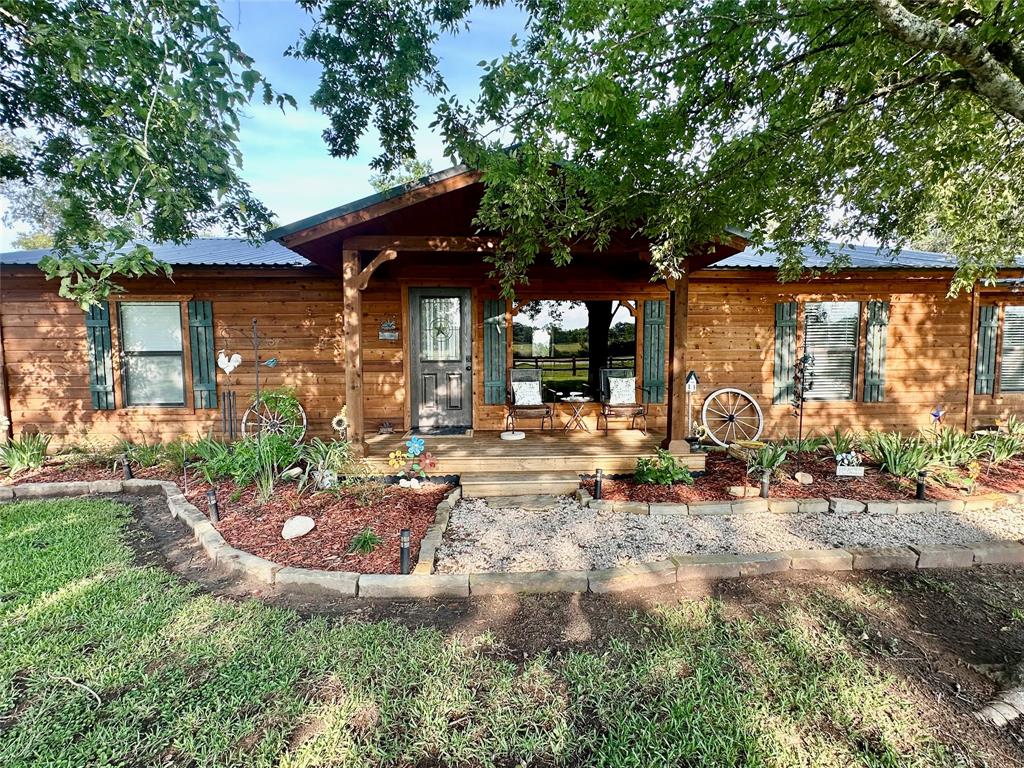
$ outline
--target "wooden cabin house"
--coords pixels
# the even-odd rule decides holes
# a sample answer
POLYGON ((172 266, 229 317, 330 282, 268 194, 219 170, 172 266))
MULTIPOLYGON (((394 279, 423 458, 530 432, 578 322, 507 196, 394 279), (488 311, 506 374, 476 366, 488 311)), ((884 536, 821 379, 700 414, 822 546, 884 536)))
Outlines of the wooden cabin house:
POLYGON ((741 233, 727 234, 706 259, 689 263, 685 278, 669 282, 653 277, 645 242, 619 238, 603 251, 579 247, 569 267, 538 260, 512 302, 502 299, 483 257, 496 243, 472 224, 483 191, 478 173, 459 166, 278 229, 260 246, 229 239, 201 239, 182 246, 155 245, 156 255, 174 266, 173 278, 142 278, 87 314, 63 299, 38 270, 39 250, 0 254, 0 409, 13 436, 36 430, 68 443, 114 436, 150 441, 224 431, 224 393, 234 393, 241 409, 252 396, 258 371, 263 387, 293 387, 308 414, 309 435, 330 436, 332 418, 346 405, 350 437, 381 470, 406 431, 435 424, 466 433, 431 438, 443 472, 528 470, 535 471, 631 471, 636 459, 662 443, 700 469, 703 457, 689 454, 686 438, 707 394, 727 386, 748 392, 761 407, 766 438, 796 434, 791 402, 794 368, 805 347, 815 358, 815 382, 804 409, 805 435, 839 427, 910 431, 929 424, 937 407, 947 422, 972 429, 1020 411, 1024 400, 1024 297, 1017 294, 1018 275, 952 298, 947 295, 952 271, 945 256, 906 251, 894 257, 868 248, 849 248, 850 269, 779 284, 772 252, 747 249, 741 233), (591 432, 561 430, 573 412, 563 403, 552 403, 555 428, 542 433, 526 421, 526 440, 504 443, 496 434, 505 427, 508 371, 520 363, 513 354, 513 327, 523 306, 539 301, 616 301, 635 325, 635 353, 630 361, 647 408, 648 434, 613 420, 608 435, 595 430, 599 403, 585 404, 579 413, 591 432), (216 364, 221 354, 243 358, 229 373, 216 364), (691 370, 699 380, 697 391, 687 394, 684 381, 691 370), (434 344, 441 323, 443 347, 434 344), (253 347, 254 320, 260 349, 253 347))

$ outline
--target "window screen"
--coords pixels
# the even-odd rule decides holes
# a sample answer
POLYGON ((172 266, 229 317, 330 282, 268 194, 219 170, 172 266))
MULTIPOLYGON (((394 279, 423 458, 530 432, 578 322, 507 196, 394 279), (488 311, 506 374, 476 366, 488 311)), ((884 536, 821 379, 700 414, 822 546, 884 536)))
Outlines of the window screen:
POLYGON ((1000 368, 1000 391, 1017 392, 1024 391, 1024 306, 1006 306, 1004 310, 1004 315, 1002 337, 1002 348, 1000 368))
POLYGON ((805 330, 808 352, 814 359, 812 386, 806 393, 807 400, 850 400, 854 398, 860 316, 860 302, 817 302, 805 304, 805 330))
POLYGON ((124 396, 126 406, 180 406, 185 404, 182 328, 180 304, 168 302, 120 303, 119 310, 121 349, 123 360, 124 396))

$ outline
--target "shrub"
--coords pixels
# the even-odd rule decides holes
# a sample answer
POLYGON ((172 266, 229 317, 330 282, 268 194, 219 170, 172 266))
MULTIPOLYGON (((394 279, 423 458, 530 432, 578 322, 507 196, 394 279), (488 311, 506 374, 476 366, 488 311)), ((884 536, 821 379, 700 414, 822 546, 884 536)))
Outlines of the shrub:
POLYGON ((108 453, 117 461, 121 456, 132 466, 138 468, 151 468, 166 464, 165 446, 159 443, 152 444, 144 443, 135 443, 125 439, 120 439, 108 453))
POLYGON ((656 455, 652 457, 641 457, 637 461, 634 477, 637 482, 643 484, 668 485, 681 482, 690 485, 694 484, 693 478, 689 470, 683 466, 666 449, 656 449, 656 455))
POLYGON ((229 473, 233 481, 240 487, 247 487, 259 479, 265 489, 268 474, 272 476, 269 484, 272 492, 273 481, 281 472, 298 461, 301 453, 301 447, 294 444, 290 436, 282 434, 269 434, 254 438, 248 438, 239 442, 233 446, 229 473))
MULTIPOLYGON (((270 434, 288 439, 293 443, 297 443, 302 439, 304 431, 302 416, 302 408, 294 390, 289 388, 267 389, 259 393, 258 399, 254 398, 252 404, 258 407, 261 413, 269 412, 277 415, 283 421, 297 426, 281 427, 280 431, 270 434)), ((257 435, 250 435, 251 439, 257 435)))
POLYGON ((925 431, 925 436, 930 445, 932 463, 940 466, 952 468, 969 466, 983 456, 987 449, 986 441, 978 438, 952 426, 942 426, 925 431))
POLYGON ((1024 453, 1024 434, 1016 434, 1012 433, 1006 434, 993 432, 978 439, 984 442, 985 451, 991 463, 997 465, 1004 463, 1024 453))
POLYGON ((832 435, 826 438, 827 444, 834 456, 847 455, 856 451, 859 443, 859 438, 852 430, 843 430, 837 426, 833 430, 832 435))
POLYGON ((311 486, 315 489, 325 490, 333 485, 337 485, 341 477, 347 475, 358 475, 352 453, 351 444, 346 441, 336 440, 326 442, 318 438, 314 438, 302 447, 301 456, 307 467, 301 476, 299 483, 300 492, 311 486))
POLYGON ((7 468, 8 474, 12 477, 24 471, 41 468, 45 462, 49 445, 53 436, 40 434, 26 434, 0 445, 0 465, 7 468))
POLYGON ((770 475, 782 466, 788 458, 788 452, 784 444, 767 444, 749 454, 747 460, 747 473, 763 476, 770 475))
POLYGON ((216 481, 231 476, 233 461, 231 447, 227 444, 209 437, 200 439, 192 445, 192 451, 195 463, 195 468, 207 483, 212 484, 216 481))
POLYGON ((904 436, 898 433, 888 433, 873 431, 864 438, 863 449, 867 456, 884 471, 896 476, 912 478, 931 464, 931 449, 927 442, 919 435, 904 436))
POLYGON ((790 438, 783 441, 781 445, 788 453, 794 453, 798 452, 807 453, 814 453, 829 444, 828 438, 821 436, 810 436, 799 440, 790 438))
POLYGON ((354 537, 351 543, 349 551, 354 553, 363 554, 368 554, 374 551, 381 543, 381 539, 370 528, 366 528, 354 537))

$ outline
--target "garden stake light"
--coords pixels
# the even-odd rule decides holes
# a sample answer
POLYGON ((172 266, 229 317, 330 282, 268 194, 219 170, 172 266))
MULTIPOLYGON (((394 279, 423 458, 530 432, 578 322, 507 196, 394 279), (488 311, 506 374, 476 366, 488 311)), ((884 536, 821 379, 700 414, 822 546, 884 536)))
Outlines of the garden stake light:
POLYGON ((925 482, 927 475, 927 471, 922 471, 917 474, 916 495, 916 500, 926 500, 926 491, 925 482))
POLYGON ((410 571, 410 529, 402 529, 400 532, 400 573, 403 575, 408 575, 410 571))
POLYGON ((594 490, 594 496, 595 500, 600 500, 602 497, 603 469, 599 468, 596 471, 594 490))
POLYGON ((123 466, 123 475, 125 480, 132 480, 133 477, 130 465, 127 458, 126 454, 122 454, 120 458, 123 466))
POLYGON ((209 518, 212 523, 219 523, 219 511, 215 488, 207 491, 207 496, 209 511, 209 518))

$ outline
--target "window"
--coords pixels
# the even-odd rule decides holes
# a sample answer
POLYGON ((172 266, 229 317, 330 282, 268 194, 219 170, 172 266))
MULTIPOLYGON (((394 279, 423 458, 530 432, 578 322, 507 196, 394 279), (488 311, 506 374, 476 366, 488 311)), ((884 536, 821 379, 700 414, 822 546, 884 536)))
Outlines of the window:
POLYGON ((183 340, 180 304, 171 302, 125 302, 119 304, 119 321, 125 406, 181 406, 185 405, 183 340))
POLYGON ((1000 377, 1000 391, 1011 392, 1024 392, 1024 306, 1005 306, 1004 311, 1002 338, 1002 349, 999 373, 1000 377))
POLYGON ((420 301, 420 349, 421 359, 427 361, 458 361, 461 357, 462 328, 461 323, 461 298, 457 297, 423 297, 420 301))
POLYGON ((807 400, 850 400, 854 399, 860 319, 860 302, 812 302, 805 305, 804 331, 806 335, 807 351, 814 359, 812 385, 806 394, 807 400))

